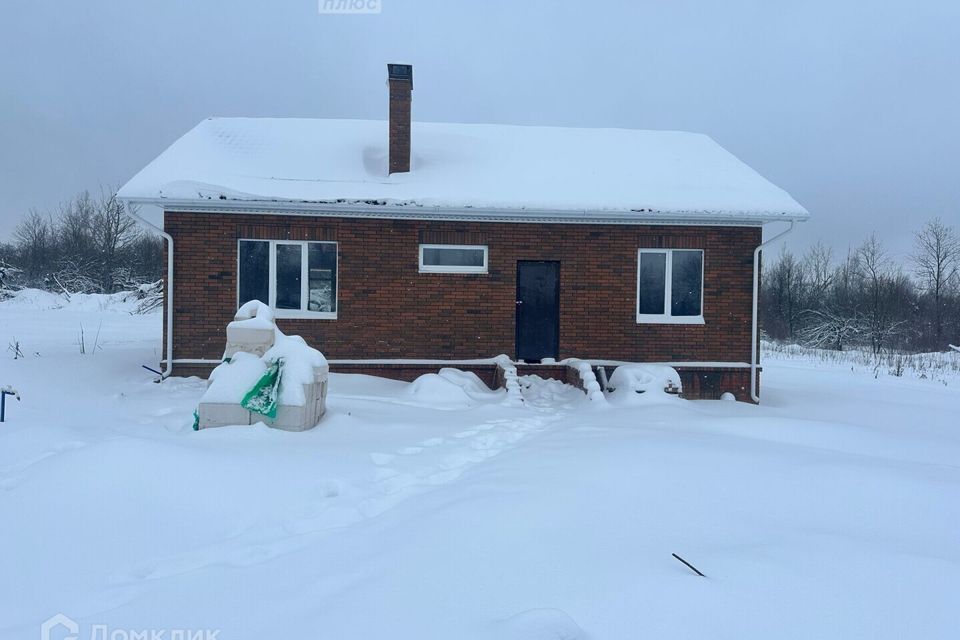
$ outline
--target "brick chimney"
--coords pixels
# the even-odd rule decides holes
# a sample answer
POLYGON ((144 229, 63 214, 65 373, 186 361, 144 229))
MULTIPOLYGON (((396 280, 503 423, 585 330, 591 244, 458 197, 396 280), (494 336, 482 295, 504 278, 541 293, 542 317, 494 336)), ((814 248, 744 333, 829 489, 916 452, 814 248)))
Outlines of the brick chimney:
POLYGON ((411 123, 412 65, 402 64, 388 64, 389 104, 389 174, 409 172, 411 155, 411 123))

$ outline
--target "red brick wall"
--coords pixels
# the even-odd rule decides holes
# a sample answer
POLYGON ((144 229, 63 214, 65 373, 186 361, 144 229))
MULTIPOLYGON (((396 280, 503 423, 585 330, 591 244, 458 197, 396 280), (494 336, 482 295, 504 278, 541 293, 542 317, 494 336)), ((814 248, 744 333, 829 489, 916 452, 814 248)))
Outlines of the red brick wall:
POLYGON ((175 297, 174 359, 219 359, 224 348, 225 328, 236 308, 237 238, 336 240, 339 244, 338 320, 280 320, 283 331, 299 334, 332 359, 406 358, 467 359, 514 353, 516 268, 517 260, 561 261, 560 322, 560 357, 598 358, 631 361, 750 361, 752 254, 761 237, 761 228, 749 227, 470 223, 167 212, 164 227, 175 239, 175 297), (704 325, 656 325, 635 323, 637 249, 645 247, 704 248, 704 325), (418 272, 418 246, 421 242, 489 245, 489 274, 427 274, 418 272))
POLYGON ((389 173, 404 172, 410 172, 411 152, 411 123, 412 83, 408 80, 402 80, 392 78, 388 80, 389 86, 389 148, 388 153, 389 173))

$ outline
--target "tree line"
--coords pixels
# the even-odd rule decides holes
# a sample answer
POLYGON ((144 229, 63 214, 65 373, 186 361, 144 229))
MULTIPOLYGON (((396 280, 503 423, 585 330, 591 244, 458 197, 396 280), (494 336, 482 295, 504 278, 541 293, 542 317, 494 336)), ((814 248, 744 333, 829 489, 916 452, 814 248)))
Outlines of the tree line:
MULTIPOLYGON (((926 223, 914 236, 914 248, 906 265, 896 262, 874 235, 839 260, 820 242, 801 255, 785 250, 773 261, 764 259, 759 305, 761 328, 766 338, 839 350, 863 346, 878 354, 884 351, 920 351, 945 350, 949 344, 960 344, 960 237, 955 229, 937 218, 926 223)), ((11 242, 0 244, 0 290, 32 287, 67 293, 109 293, 135 289, 161 280, 164 271, 162 238, 142 231, 112 191, 103 190, 95 197, 85 190, 53 212, 31 211, 16 228, 11 242)), ((159 305, 160 284, 150 290, 159 305)))
POLYGON ((103 190, 95 196, 85 191, 60 206, 57 212, 32 211, 16 226, 11 243, 0 243, 0 288, 32 287, 68 293, 110 293, 134 289, 143 284, 159 281, 163 273, 163 241, 157 235, 143 232, 113 191, 103 190))
POLYGON ((950 344, 960 344, 960 237, 955 229, 937 218, 928 222, 914 235, 912 252, 904 265, 894 259, 874 234, 837 261, 830 249, 819 243, 800 255, 784 250, 774 261, 764 261, 759 306, 762 330, 768 339, 839 350, 851 347, 867 348, 876 354, 888 351, 920 352, 946 350, 950 344))

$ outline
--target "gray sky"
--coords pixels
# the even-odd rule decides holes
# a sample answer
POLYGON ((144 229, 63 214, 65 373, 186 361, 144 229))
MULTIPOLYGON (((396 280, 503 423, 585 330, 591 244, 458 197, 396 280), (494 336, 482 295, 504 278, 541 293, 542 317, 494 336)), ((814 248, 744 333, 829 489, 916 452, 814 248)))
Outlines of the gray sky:
POLYGON ((404 61, 415 65, 414 119, 423 120, 691 130, 706 133, 801 201, 815 216, 789 242, 797 250, 820 238, 841 253, 874 230, 895 254, 909 252, 912 231, 933 215, 960 227, 960 3, 955 0, 872 1, 826 0, 625 1, 383 0, 381 15, 319 15, 316 0, 84 0, 3 0, 0 13, 0 239, 6 238, 28 208, 50 209, 80 190, 121 184, 199 120, 209 116, 386 117, 385 62, 404 61))

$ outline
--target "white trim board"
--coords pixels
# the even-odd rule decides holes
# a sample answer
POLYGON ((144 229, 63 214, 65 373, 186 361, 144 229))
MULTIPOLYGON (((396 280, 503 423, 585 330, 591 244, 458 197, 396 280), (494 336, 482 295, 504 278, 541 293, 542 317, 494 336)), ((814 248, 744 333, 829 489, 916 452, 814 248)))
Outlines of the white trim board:
POLYGON ((158 207, 168 212, 286 215, 391 219, 564 224, 651 225, 733 226, 758 227, 768 222, 805 221, 810 217, 784 213, 764 213, 689 211, 660 212, 649 210, 626 211, 584 210, 558 211, 554 210, 512 209, 446 208, 405 205, 327 202, 312 202, 153 198, 128 197, 120 199, 130 204, 158 207))
POLYGON ((723 362, 719 361, 713 362, 708 361, 670 362, 635 362, 604 360, 584 360, 593 366, 622 366, 636 364, 653 364, 684 368, 714 368, 737 369, 751 369, 751 364, 742 362, 723 362))

